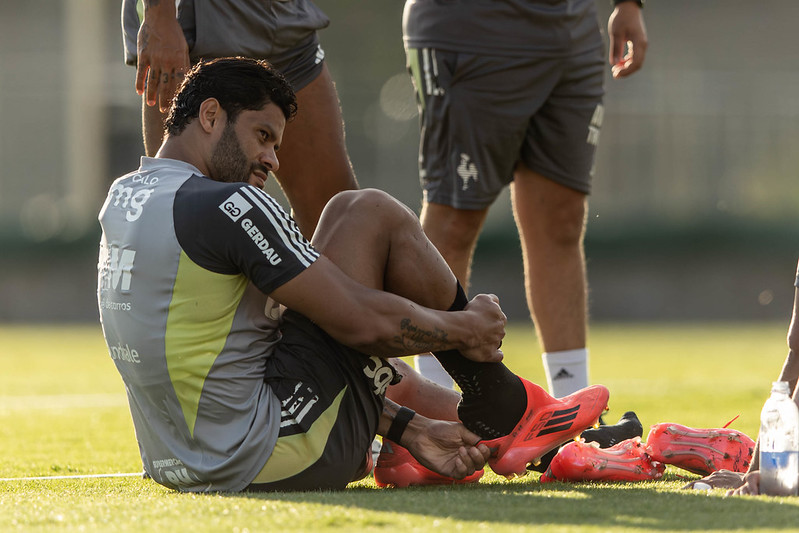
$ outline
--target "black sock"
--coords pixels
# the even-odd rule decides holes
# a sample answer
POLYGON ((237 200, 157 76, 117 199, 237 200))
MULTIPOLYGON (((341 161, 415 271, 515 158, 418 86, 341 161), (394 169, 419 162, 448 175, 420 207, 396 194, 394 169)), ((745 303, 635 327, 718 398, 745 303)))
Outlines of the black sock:
MULTIPOLYGON (((434 352, 434 355, 461 389, 462 397, 458 407, 458 414, 461 421, 468 429, 485 439, 491 439, 509 434, 520 420, 526 409, 526 392, 520 379, 501 363, 482 363, 469 360, 457 350, 434 352)), ((456 297, 449 311, 460 311, 466 307, 468 300, 459 282, 456 297)))

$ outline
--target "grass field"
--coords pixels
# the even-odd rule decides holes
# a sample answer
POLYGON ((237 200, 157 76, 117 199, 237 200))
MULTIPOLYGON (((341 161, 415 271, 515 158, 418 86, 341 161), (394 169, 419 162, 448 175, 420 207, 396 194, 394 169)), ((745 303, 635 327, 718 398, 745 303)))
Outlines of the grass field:
MULTIPOLYGON (((192 495, 175 493, 136 477, 0 482, 0 531, 86 530, 91 531, 328 531, 332 530, 639 531, 745 530, 750 531, 799 530, 799 498, 742 497, 724 499, 722 491, 684 491, 679 488, 695 475, 669 466, 665 478, 656 482, 604 484, 538 484, 538 473, 509 482, 488 472, 478 486, 395 490, 377 489, 370 477, 342 492, 286 493, 263 495, 192 495)), ((13 478, 138 472, 141 468, 122 384, 105 350, 98 325, 49 327, 0 326, 0 478, 13 478)), ((699 427, 720 427, 739 414, 732 426, 756 438, 760 408, 785 355, 786 324, 594 325, 590 342, 593 380, 611 389, 609 420, 614 421, 626 410, 636 411, 645 427, 664 421, 699 427)), ((539 384, 544 379, 535 339, 525 326, 510 327, 504 346, 508 366, 539 384)))

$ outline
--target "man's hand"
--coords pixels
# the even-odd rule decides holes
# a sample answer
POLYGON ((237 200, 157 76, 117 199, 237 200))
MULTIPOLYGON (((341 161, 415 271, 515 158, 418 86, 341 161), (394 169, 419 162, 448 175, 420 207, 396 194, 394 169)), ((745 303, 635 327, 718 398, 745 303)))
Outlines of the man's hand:
POLYGON ((162 113, 167 111, 178 88, 190 66, 188 46, 174 12, 174 2, 166 1, 163 6, 153 7, 147 10, 137 38, 137 68, 135 88, 138 94, 142 95, 146 94, 146 103, 150 106, 158 105, 162 113))
POLYGON ((759 471, 753 471, 746 474, 743 479, 744 483, 739 487, 733 490, 728 491, 726 495, 728 496, 733 495, 756 495, 760 494, 759 489, 760 476, 759 471))
POLYGON ((708 485, 712 488, 717 488, 736 489, 742 486, 745 481, 745 474, 722 469, 711 473, 711 474, 699 480, 693 481, 682 487, 684 489, 693 489, 696 483, 703 483, 708 485))
POLYGON ((465 310, 474 314, 474 338, 468 349, 460 350, 463 356, 476 362, 501 362, 504 356, 500 348, 505 334, 505 327, 508 319, 501 309, 498 297, 492 294, 479 294, 468 303, 465 310))
POLYGON ((457 479, 461 479, 472 474, 483 467, 490 454, 489 448, 484 444, 478 444, 480 437, 466 429, 461 423, 426 419, 417 414, 418 422, 423 422, 423 429, 416 431, 411 431, 410 425, 406 433, 407 437, 403 439, 403 444, 422 465, 439 474, 457 479))
POLYGON ((614 78, 621 78, 631 75, 642 67, 648 44, 647 35, 640 7, 634 2, 627 1, 617 5, 609 18, 608 25, 608 33, 610 41, 609 52, 609 61, 612 66, 612 74, 614 78), (625 44, 628 49, 625 55, 625 44))

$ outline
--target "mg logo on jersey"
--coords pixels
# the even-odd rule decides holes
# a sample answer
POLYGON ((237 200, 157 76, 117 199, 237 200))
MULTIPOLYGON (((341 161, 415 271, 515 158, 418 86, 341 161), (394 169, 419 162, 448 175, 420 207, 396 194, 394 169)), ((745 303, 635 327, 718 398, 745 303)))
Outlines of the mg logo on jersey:
POLYGON ((238 192, 235 192, 218 207, 234 221, 237 221, 253 207, 250 203, 241 196, 238 192))
POLYGON ((126 186, 118 183, 109 192, 109 196, 114 198, 113 206, 127 210, 125 215, 127 222, 135 222, 141 215, 143 210, 143 206, 151 196, 155 189, 143 189, 135 190, 131 187, 126 186))
POLYGON ((103 254, 100 265, 101 287, 104 290, 121 290, 121 292, 129 292, 132 279, 132 272, 136 251, 129 249, 122 250, 117 246, 113 245, 107 248, 103 247, 103 254))

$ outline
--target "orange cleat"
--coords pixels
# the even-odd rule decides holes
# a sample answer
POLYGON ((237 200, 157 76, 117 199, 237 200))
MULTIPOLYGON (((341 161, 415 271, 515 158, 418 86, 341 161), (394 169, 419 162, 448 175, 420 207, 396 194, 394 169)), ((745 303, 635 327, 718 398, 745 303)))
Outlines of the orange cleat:
POLYGON ((594 442, 577 441, 571 442, 562 447, 552 460, 549 469, 539 478, 542 483, 554 481, 631 481, 654 480, 661 478, 665 470, 665 465, 651 459, 639 436, 621 442, 609 448, 600 448, 598 443, 594 442))
POLYGON ((673 423, 662 423, 651 426, 647 440, 648 452, 654 460, 673 465, 699 475, 707 475, 722 468, 736 472, 746 472, 752 459, 755 443, 750 437, 739 431, 725 428, 709 429, 696 429, 673 423))
POLYGON ((458 479, 441 475, 427 468, 418 462, 407 449, 387 439, 383 439, 383 445, 374 470, 375 483, 380 487, 391 487, 404 488, 409 486, 442 485, 477 483, 485 472, 481 469, 473 474, 462 479, 458 479))
POLYGON ((527 408, 520 421, 510 434, 499 438, 483 441, 492 451, 492 455, 488 462, 494 472, 505 477, 520 476, 526 474, 528 464, 538 462, 543 455, 580 434, 583 430, 596 424, 600 416, 607 408, 609 393, 608 389, 601 385, 591 386, 559 399, 551 396, 539 386, 521 378, 527 393, 527 408))

